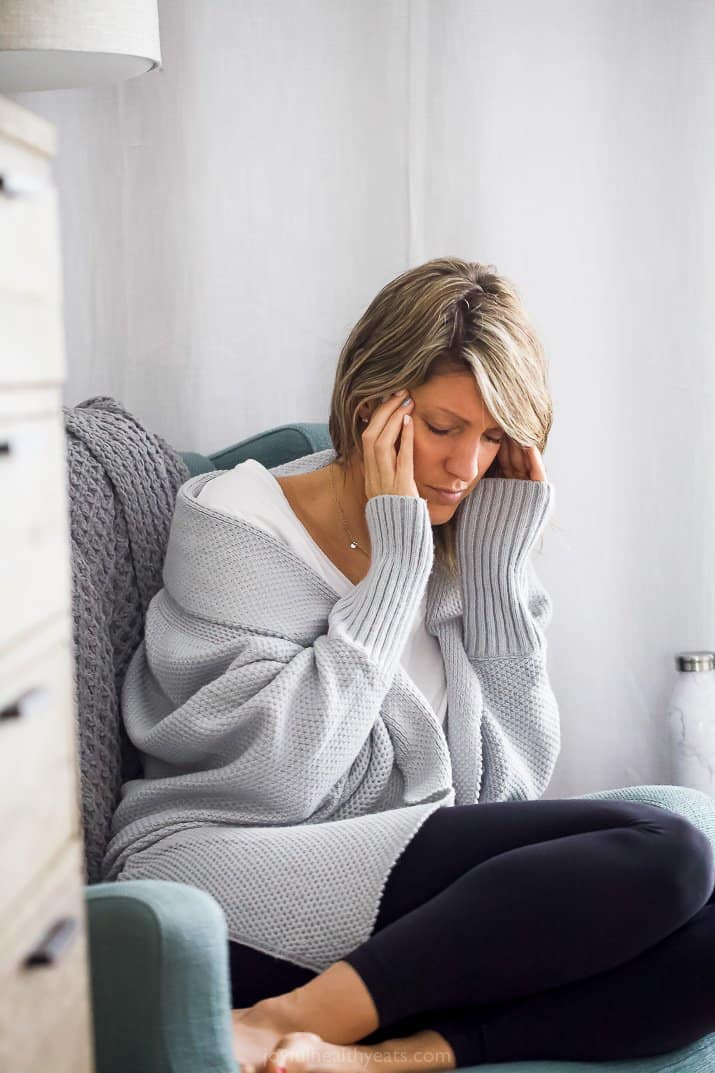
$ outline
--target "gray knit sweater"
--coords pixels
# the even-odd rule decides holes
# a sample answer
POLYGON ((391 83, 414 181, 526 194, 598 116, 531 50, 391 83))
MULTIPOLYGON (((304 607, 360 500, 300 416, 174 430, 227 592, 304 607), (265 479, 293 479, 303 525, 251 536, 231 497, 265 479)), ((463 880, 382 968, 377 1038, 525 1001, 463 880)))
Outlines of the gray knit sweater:
MULTIPOLYGON (((125 783, 104 862, 104 878, 158 878, 187 882, 211 892, 225 911, 231 939, 319 972, 370 937, 390 868, 427 817, 440 806, 539 798, 550 781, 560 748, 559 711, 547 677, 545 632, 552 605, 528 558, 553 504, 553 486, 547 482, 485 477, 457 509, 459 581, 452 581, 434 557, 431 525, 426 499, 379 494, 365 506, 373 554, 367 575, 342 598, 286 544, 256 525, 198 502, 198 493, 215 472, 188 479, 178 491, 163 571, 164 586, 148 606, 144 639, 131 660, 122 691, 123 716, 129 736, 143 756, 145 778, 125 783), (399 662, 413 616, 426 590, 426 627, 439 641, 447 677, 448 713, 444 727, 399 662)), ((336 457, 331 448, 271 469, 276 476, 314 470, 336 457)))

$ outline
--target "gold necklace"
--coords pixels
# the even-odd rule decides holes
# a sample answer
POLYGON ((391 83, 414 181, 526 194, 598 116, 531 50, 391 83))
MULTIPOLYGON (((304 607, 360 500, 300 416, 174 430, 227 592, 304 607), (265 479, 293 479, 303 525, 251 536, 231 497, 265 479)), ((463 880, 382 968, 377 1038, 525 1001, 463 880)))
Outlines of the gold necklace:
POLYGON ((371 554, 365 550, 352 535, 348 526, 346 517, 337 495, 334 477, 334 471, 331 464, 330 472, 332 489, 335 500, 341 515, 343 526, 350 541, 349 548, 359 550, 369 558, 371 554))

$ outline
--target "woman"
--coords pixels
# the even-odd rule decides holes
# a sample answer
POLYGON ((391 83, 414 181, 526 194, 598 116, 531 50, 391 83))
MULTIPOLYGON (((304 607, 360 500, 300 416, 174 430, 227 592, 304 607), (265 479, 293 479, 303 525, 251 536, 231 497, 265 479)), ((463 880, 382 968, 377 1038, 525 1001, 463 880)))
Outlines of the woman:
POLYGON ((130 737, 143 754, 145 778, 125 784, 105 862, 105 878, 165 878, 192 883, 213 893, 224 909, 229 929, 236 1055, 243 1068, 262 1070, 439 1069, 525 1058, 600 1060, 663 1053, 715 1030, 715 1007, 710 1000, 715 927, 713 850, 707 837, 684 817, 653 804, 620 800, 541 800, 561 748, 557 708, 547 677, 545 632, 552 606, 528 559, 554 501, 542 460, 552 414, 541 347, 512 285, 490 267, 446 257, 405 272, 383 288, 354 327, 339 357, 329 429, 335 447, 268 470, 252 459, 223 474, 201 474, 180 488, 164 567, 164 586, 148 609, 145 637, 130 665, 123 688, 123 715, 130 737))

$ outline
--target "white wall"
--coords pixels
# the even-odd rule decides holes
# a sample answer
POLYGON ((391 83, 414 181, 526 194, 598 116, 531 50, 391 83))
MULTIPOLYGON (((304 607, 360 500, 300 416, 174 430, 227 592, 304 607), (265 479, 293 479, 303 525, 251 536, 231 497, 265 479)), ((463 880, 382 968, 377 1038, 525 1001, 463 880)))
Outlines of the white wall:
POLYGON ((709 555, 715 522, 710 424, 715 376, 709 296, 714 284, 713 147, 715 6, 691 0, 344 0, 173 0, 159 4, 164 70, 105 92, 75 91, 19 95, 16 99, 57 124, 64 249, 69 403, 107 392, 181 449, 213 450, 265 428, 292 420, 325 421, 335 364, 345 334, 380 287, 405 268, 446 253, 491 263, 516 282, 548 348, 556 420, 544 461, 557 490, 557 511, 536 566, 555 603, 548 660, 562 713, 563 751, 547 797, 567 796, 600 788, 670 781, 665 714, 675 651, 715 647, 715 588, 709 555))

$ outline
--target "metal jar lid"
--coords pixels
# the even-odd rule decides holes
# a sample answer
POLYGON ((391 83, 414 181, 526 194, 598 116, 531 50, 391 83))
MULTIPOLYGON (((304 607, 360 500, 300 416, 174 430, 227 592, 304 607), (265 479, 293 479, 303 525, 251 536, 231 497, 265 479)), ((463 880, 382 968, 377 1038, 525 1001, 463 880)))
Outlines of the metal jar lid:
POLYGON ((715 652, 705 651, 699 652, 685 652, 677 654, 675 658, 676 666, 679 671, 710 671, 715 670, 715 652))

